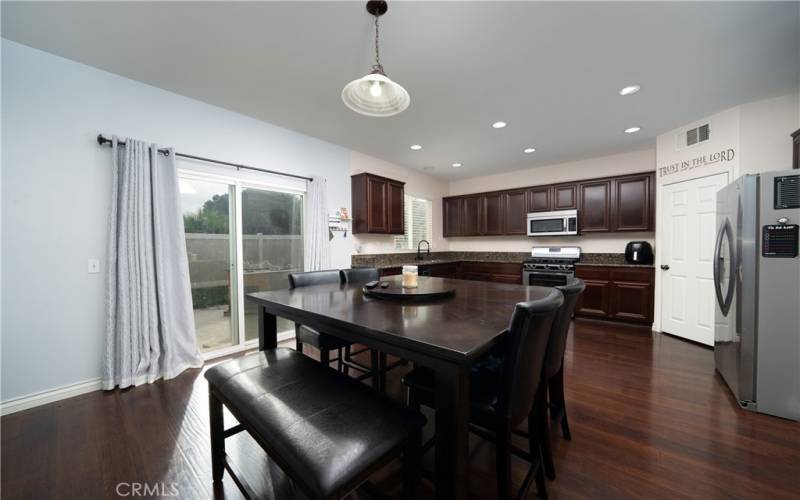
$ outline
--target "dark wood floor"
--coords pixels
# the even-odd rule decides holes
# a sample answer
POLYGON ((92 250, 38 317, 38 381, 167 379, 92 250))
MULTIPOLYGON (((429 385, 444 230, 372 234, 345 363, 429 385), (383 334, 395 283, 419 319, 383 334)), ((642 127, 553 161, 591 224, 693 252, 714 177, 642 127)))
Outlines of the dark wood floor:
MULTIPOLYGON (((549 483, 551 498, 771 498, 797 498, 800 493, 800 423, 741 411, 714 370, 712 350, 635 327, 580 320, 574 324, 566 359, 567 398, 573 441, 555 440, 555 455, 558 478, 549 483)), ((123 391, 93 393, 7 416, 2 418, 2 498, 85 499, 115 498, 118 483, 140 482, 161 488, 156 496, 168 497, 176 491, 180 499, 242 498, 228 476, 219 490, 212 489, 209 454, 206 382, 197 369, 172 380, 123 391)), ((284 491, 280 474, 245 435, 229 439, 229 451, 258 491, 284 491)), ((471 497, 494 498, 493 447, 488 443, 471 435, 471 497)), ((397 492, 399 470, 391 466, 373 480, 378 489, 397 492)), ((391 371, 388 391, 400 398, 399 370, 391 371)), ((514 481, 521 484, 526 464, 515 461, 514 481)), ((119 492, 128 494, 131 488, 124 483, 119 492)))

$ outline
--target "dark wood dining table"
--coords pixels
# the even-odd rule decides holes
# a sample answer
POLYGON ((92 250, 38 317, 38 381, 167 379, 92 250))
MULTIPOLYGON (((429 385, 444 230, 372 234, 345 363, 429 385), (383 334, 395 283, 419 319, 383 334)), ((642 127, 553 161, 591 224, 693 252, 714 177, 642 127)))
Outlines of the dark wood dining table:
MULTIPOLYGON (((441 407, 436 414, 436 497, 444 499, 465 499, 469 486, 468 460, 469 370, 474 361, 492 348, 507 331, 515 303, 542 299, 551 292, 551 288, 428 277, 418 277, 421 282, 438 279, 440 284, 455 287, 454 296, 425 303, 407 303, 364 296, 361 284, 329 284, 247 294, 247 299, 258 305, 259 337, 259 350, 277 348, 277 317, 281 317, 432 369, 436 372, 437 397, 441 407)), ((382 278, 393 286, 400 286, 401 277, 382 278)))

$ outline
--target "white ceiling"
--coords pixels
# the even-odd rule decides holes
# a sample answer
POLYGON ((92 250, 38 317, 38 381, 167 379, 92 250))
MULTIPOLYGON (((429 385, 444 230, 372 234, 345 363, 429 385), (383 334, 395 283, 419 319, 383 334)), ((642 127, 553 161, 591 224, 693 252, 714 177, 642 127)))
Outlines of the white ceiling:
POLYGON ((653 147, 656 135, 725 108, 767 96, 797 91, 800 68, 800 3, 659 3, 391 2, 381 25, 381 58, 388 75, 411 92, 411 104, 406 112, 391 118, 368 118, 346 109, 339 96, 345 83, 366 73, 373 61, 372 22, 362 2, 168 3, 51 3, 2 1, 3 37, 391 161, 416 168, 435 167, 430 173, 453 179, 653 147), (619 97, 618 89, 632 82, 643 86, 638 95, 619 97), (496 120, 508 121, 508 127, 497 131, 490 126, 496 120), (622 132, 630 126, 643 127, 636 135, 622 132), (521 152, 528 145, 538 149, 533 155, 521 152), (421 152, 408 149, 414 143, 423 144, 421 152), (464 163, 458 170, 449 166, 452 162, 464 163))

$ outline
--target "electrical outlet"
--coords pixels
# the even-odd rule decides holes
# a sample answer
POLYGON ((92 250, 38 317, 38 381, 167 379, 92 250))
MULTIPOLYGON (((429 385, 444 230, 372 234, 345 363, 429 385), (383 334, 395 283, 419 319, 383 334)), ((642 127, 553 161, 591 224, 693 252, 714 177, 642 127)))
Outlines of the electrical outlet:
POLYGON ((88 273, 94 274, 100 272, 100 264, 98 259, 89 259, 88 262, 88 273))

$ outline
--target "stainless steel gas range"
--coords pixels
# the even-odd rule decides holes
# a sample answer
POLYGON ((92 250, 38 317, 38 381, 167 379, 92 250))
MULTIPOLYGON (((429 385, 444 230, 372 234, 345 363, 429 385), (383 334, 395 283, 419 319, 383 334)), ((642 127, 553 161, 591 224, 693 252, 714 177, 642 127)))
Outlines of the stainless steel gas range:
POLYGON ((553 286, 564 285, 574 274, 575 263, 580 261, 581 251, 579 247, 532 247, 531 257, 526 258, 523 262, 522 281, 524 285, 553 286))

